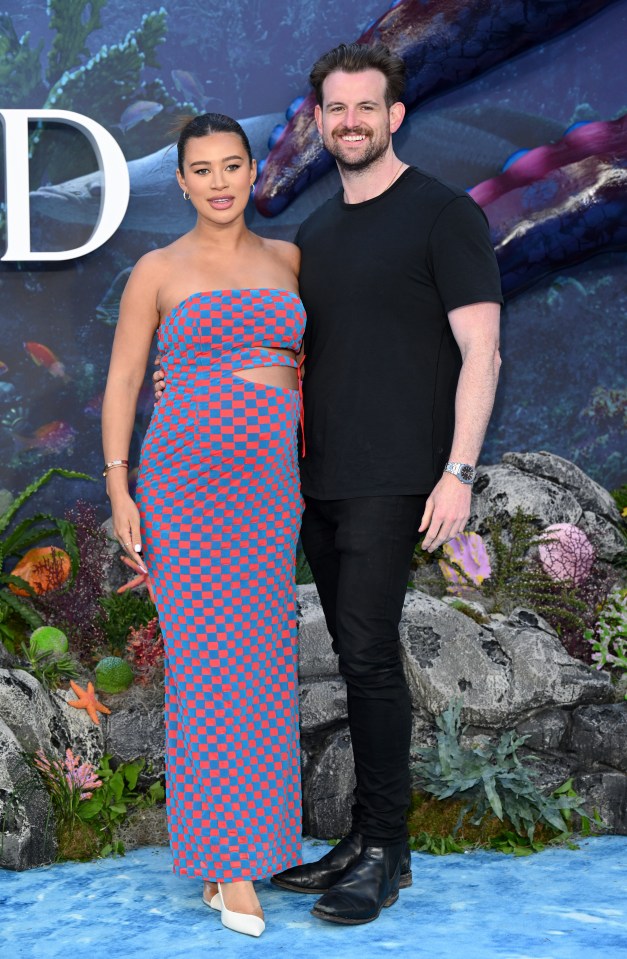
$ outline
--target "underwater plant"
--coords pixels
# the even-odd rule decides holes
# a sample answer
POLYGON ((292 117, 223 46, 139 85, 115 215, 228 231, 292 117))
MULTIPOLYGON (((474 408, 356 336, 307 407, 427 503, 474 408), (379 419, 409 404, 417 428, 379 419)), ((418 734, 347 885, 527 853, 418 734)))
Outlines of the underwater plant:
POLYGON ((560 635, 565 629, 576 630, 581 636, 585 625, 582 615, 586 610, 586 603, 579 597, 571 584, 549 576, 538 562, 529 556, 531 549, 547 542, 547 538, 538 532, 536 518, 518 509, 512 519, 509 534, 505 535, 503 525, 498 519, 488 519, 486 523, 490 536, 493 561, 491 575, 481 585, 482 592, 489 599, 493 612, 508 612, 518 605, 528 605, 547 620, 560 635))
POLYGON ((29 32, 18 38, 11 17, 3 12, 0 16, 0 85, 3 95, 3 103, 14 108, 25 107, 32 103, 33 97, 42 92, 41 71, 40 59, 44 44, 42 39, 36 49, 31 49, 29 32))
POLYGON ((470 586, 479 587, 491 574, 491 565, 485 544, 481 536, 475 532, 462 532, 443 544, 442 549, 444 558, 439 560, 439 565, 447 584, 447 591, 455 595, 460 595, 470 586))
POLYGON ((36 591, 26 580, 7 570, 7 565, 15 558, 19 559, 38 542, 55 537, 60 537, 65 551, 69 557, 71 578, 75 577, 79 564, 79 555, 74 527, 69 520, 57 518, 45 513, 39 513, 16 522, 17 515, 39 490, 55 476, 71 479, 92 480, 87 474, 53 467, 24 489, 8 506, 0 516, 0 637, 10 651, 14 653, 30 632, 43 624, 42 617, 33 604, 36 591), (25 592, 17 596, 11 586, 25 592))
POLYGON ((591 645, 591 658, 597 669, 607 666, 614 670, 623 670, 623 674, 627 673, 627 589, 615 587, 608 595, 601 609, 594 628, 585 630, 585 638, 591 645))
POLYGON ((100 603, 105 594, 106 578, 112 564, 107 537, 98 520, 95 508, 89 503, 78 501, 75 506, 66 511, 65 521, 71 524, 75 532, 78 566, 75 577, 65 588, 36 597, 33 602, 38 612, 46 623, 62 629, 68 637, 72 651, 85 665, 92 666, 106 647, 106 635, 101 623, 102 609, 100 603))
POLYGON ((138 789, 138 779, 145 766, 145 760, 141 759, 131 762, 120 763, 114 770, 111 766, 111 755, 105 753, 96 772, 102 783, 99 791, 79 807, 79 817, 93 827, 99 837, 100 845, 99 854, 103 857, 111 854, 124 855, 124 843, 116 838, 116 831, 132 808, 146 808, 164 800, 165 794, 162 783, 156 779, 144 793, 138 789))
POLYGON ((139 684, 146 685, 154 676, 157 670, 163 662, 164 654, 163 638, 159 628, 158 618, 154 617, 146 624, 135 628, 131 628, 128 635, 127 648, 127 656, 136 673, 136 680, 139 684))
POLYGON ((43 750, 37 751, 33 758, 34 765, 41 775, 51 797, 56 819, 57 837, 59 844, 59 859, 90 859, 96 854, 99 846, 98 838, 92 828, 84 825, 79 814, 82 803, 91 799, 95 791, 103 785, 92 763, 84 762, 68 748, 63 760, 46 755, 43 750))
POLYGON ((534 781, 535 772, 523 764, 517 752, 528 737, 521 737, 512 731, 504 732, 497 743, 484 742, 472 747, 463 746, 461 740, 466 728, 461 725, 462 700, 457 698, 436 720, 436 746, 422 748, 417 751, 420 758, 413 771, 419 788, 440 800, 459 799, 461 803, 457 822, 453 830, 454 837, 466 819, 473 825, 480 824, 488 814, 512 825, 516 833, 532 842, 537 826, 546 826, 562 836, 570 831, 569 822, 573 812, 586 816, 577 797, 571 789, 562 789, 549 796, 543 795, 534 781))
MULTIPOLYGON (((24 643, 21 644, 22 659, 20 663, 20 668, 34 676, 45 688, 54 689, 62 683, 78 677, 78 670, 76 664, 65 652, 59 652, 53 648, 46 648, 33 643, 31 638, 31 642, 28 646, 24 643)), ((40 629, 47 629, 50 627, 40 627, 40 629)))
MULTIPOLYGON (((120 43, 102 46, 93 56, 88 46, 89 37, 102 26, 100 12, 107 0, 49 0, 46 8, 53 37, 48 54, 43 83, 41 60, 44 44, 43 39, 35 49, 31 49, 28 34, 18 38, 10 16, 5 13, 0 16, 0 84, 3 90, 5 107, 33 106, 37 102, 45 109, 63 109, 94 116, 119 142, 128 160, 157 150, 171 141, 173 119, 202 112, 202 99, 191 86, 177 83, 178 71, 173 72, 174 93, 170 93, 160 77, 146 77, 146 71, 160 68, 155 51, 165 42, 167 13, 164 7, 145 14, 137 28, 128 32, 120 43), (182 100, 177 94, 182 90, 182 100)), ((66 125, 43 129, 41 125, 30 136, 30 170, 32 183, 55 182, 91 172, 95 166, 93 150, 84 135, 66 125)))
POLYGON ((100 602, 101 611, 98 621, 104 633, 106 647, 114 656, 125 651, 130 631, 146 625, 156 618, 156 608, 151 599, 147 596, 129 590, 121 593, 113 593, 102 598, 100 602))

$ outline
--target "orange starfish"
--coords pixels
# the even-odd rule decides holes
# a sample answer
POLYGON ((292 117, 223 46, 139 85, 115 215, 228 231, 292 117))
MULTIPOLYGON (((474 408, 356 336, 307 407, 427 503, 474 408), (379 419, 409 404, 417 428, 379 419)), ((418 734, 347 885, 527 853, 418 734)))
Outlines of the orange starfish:
POLYGON ((117 589, 117 593, 122 593, 128 590, 134 589, 140 586, 146 586, 150 597, 154 603, 155 599, 153 589, 147 571, 139 561, 135 562, 125 555, 122 555, 120 558, 130 569, 138 574, 134 578, 117 589))
POLYGON ((96 699, 94 687, 91 681, 87 683, 87 690, 82 689, 79 685, 72 680, 70 680, 71 689, 79 696, 79 700, 68 701, 68 705, 80 709, 85 709, 94 723, 99 725, 98 712, 105 714, 110 714, 111 710, 102 704, 96 699))

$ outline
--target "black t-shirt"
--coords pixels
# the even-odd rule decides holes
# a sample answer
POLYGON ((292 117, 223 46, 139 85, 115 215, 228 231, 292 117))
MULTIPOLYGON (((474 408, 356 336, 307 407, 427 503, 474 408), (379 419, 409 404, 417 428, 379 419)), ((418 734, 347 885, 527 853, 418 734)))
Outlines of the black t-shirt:
POLYGON ((306 310, 304 399, 306 456, 301 462, 302 490, 307 495, 322 499, 429 493, 434 486, 449 456, 454 426, 454 398, 462 359, 447 318, 449 310, 481 301, 502 302, 499 273, 485 217, 479 206, 464 192, 410 166, 382 195, 361 203, 345 204, 341 192, 326 202, 302 224, 295 239, 302 252, 300 292, 306 310))

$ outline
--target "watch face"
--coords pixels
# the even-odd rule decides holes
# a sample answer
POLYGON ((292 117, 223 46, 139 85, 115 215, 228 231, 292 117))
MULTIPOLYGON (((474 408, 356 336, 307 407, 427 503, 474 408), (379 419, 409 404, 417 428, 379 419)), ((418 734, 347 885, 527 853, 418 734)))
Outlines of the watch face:
POLYGON ((473 467, 467 464, 462 464, 459 473, 461 479, 466 482, 470 482, 474 479, 475 471, 473 467))

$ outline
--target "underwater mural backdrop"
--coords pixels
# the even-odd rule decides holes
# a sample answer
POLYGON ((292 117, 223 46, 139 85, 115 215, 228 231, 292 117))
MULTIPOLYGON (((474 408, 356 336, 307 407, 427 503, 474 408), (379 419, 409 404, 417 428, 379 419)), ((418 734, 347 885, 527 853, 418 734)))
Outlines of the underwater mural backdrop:
MULTIPOLYGON (((0 487, 15 492, 50 466, 101 474, 100 409, 120 296, 133 263, 147 250, 164 245, 194 224, 174 179, 173 127, 179 117, 214 109, 242 120, 261 168, 258 191, 246 217, 252 230, 290 240, 307 214, 338 188, 339 177, 312 132, 312 104, 307 77, 314 58, 340 41, 384 39, 408 64, 407 117, 394 141, 400 157, 471 191, 489 218, 506 298, 503 320, 501 384, 481 461, 494 463, 508 450, 548 450, 568 458, 609 489, 625 482, 627 255, 627 86, 624 79, 624 38, 627 34, 627 0, 397 0, 389 6, 382 0, 272 0, 232 0, 224 6, 181 0, 154 9, 134 0, 31 0, 8 3, 0 17, 0 109, 70 110, 96 120, 116 139, 128 164, 130 201, 121 226, 105 244, 86 256, 58 262, 0 262, 0 487)), ((79 131, 57 122, 30 126, 31 244, 35 250, 67 250, 86 243, 98 218, 103 186, 91 145, 79 131)), ((106 501, 100 484, 68 483, 47 489, 45 507, 58 509, 79 497, 93 501, 106 516, 106 501)), ((148 377, 141 393, 131 455, 134 462, 154 403, 148 377)), ((0 256, 6 248, 5 194, 0 212, 0 256)), ((8 144, 0 142, 3 166, 8 144)))

